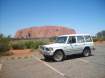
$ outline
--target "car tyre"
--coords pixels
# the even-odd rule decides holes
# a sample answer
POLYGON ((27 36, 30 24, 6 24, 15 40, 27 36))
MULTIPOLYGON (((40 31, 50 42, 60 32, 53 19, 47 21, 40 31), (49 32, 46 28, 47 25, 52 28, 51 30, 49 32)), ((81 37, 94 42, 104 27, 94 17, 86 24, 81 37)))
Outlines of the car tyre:
POLYGON ((64 57, 64 53, 60 50, 59 50, 55 52, 53 56, 54 61, 58 62, 63 61, 65 56, 64 57))
POLYGON ((87 57, 91 55, 91 51, 90 48, 86 48, 84 49, 82 55, 83 53, 83 56, 87 57))

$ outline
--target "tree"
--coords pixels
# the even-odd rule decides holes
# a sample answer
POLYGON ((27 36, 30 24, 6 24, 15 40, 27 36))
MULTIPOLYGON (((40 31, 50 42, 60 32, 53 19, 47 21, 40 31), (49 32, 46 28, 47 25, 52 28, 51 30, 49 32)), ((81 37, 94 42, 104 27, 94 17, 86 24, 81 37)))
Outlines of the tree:
POLYGON ((100 39, 105 40, 105 30, 101 30, 103 31, 98 32, 96 35, 98 39, 100 39))
POLYGON ((9 50, 10 48, 10 38, 8 37, 6 37, 2 34, 0 34, 0 52, 5 52, 9 50))
POLYGON ((0 39, 4 36, 2 35, 4 34, 0 33, 0 39))

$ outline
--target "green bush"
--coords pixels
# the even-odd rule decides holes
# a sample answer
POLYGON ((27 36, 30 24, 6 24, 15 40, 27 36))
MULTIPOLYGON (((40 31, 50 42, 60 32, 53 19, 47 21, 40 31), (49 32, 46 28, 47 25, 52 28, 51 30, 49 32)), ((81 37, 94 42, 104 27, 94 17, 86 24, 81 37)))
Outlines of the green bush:
POLYGON ((9 50, 10 50, 11 46, 10 45, 10 38, 6 37, 4 37, 4 36, 0 34, 0 52, 5 52, 9 50))
POLYGON ((50 38, 49 39, 50 42, 55 42, 56 38, 57 37, 52 37, 50 38))
POLYGON ((47 44, 47 42, 41 41, 35 41, 33 45, 32 44, 32 48, 37 49, 39 49, 37 48, 41 45, 43 45, 47 44))
POLYGON ((27 48, 34 49, 38 49, 39 45, 43 45, 47 43, 43 41, 28 41, 30 42, 26 42, 25 45, 27 48))
POLYGON ((103 30, 97 33, 96 34, 98 41, 105 41, 105 30, 103 30))
POLYGON ((98 38, 98 42, 99 40, 101 42, 105 40, 102 38, 98 38))
POLYGON ((33 48, 32 47, 34 43, 33 41, 28 41, 24 43, 26 44, 25 45, 27 49, 33 48))
POLYGON ((12 48, 15 49, 26 49, 24 48, 29 49, 38 49, 39 45, 43 45, 47 43, 48 42, 40 41, 24 41, 20 42, 12 43, 12 48))
POLYGON ((93 38, 94 43, 95 42, 99 40, 97 38, 93 38))
POLYGON ((24 43, 22 43, 18 42, 20 43, 15 43, 11 44, 13 50, 14 49, 25 49, 26 48, 24 43))

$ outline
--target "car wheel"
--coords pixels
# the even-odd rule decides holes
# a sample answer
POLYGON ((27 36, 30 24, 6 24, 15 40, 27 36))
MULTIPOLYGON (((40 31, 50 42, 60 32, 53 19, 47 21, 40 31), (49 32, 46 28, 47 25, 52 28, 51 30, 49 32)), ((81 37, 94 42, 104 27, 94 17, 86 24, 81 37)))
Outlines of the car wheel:
POLYGON ((63 60, 64 58, 64 53, 60 50, 59 50, 55 52, 53 56, 54 61, 57 61, 58 62, 63 60))
POLYGON ((83 51, 83 56, 85 56, 86 57, 91 55, 91 50, 89 48, 85 48, 83 51))

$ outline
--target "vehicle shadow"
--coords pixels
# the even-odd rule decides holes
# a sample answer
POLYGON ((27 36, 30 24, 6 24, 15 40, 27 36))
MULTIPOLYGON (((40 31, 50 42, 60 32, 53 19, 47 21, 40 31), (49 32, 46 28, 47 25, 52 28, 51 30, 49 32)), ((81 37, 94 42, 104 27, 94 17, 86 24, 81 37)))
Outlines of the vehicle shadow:
POLYGON ((79 58, 83 58, 84 57, 80 54, 74 54, 66 56, 65 60, 70 60, 79 58))
POLYGON ((39 59, 46 62, 53 62, 51 63, 55 62, 52 58, 46 59, 42 58, 44 59, 39 59))
MULTIPOLYGON (((69 60, 81 58, 87 58, 85 57, 81 54, 74 54, 66 56, 65 60, 69 60)), ((90 56, 87 57, 89 57, 94 56, 92 53, 90 56)))
MULTIPOLYGON (((72 55, 68 55, 68 56, 66 56, 66 58, 63 61, 67 60, 78 59, 78 58, 86 58, 86 57, 84 57, 82 54, 72 54, 72 55)), ((52 62, 52 63, 55 62, 53 59, 44 59, 45 58, 41 59, 42 61, 45 61, 45 62, 52 62)), ((95 56, 92 54, 93 55, 87 56, 90 57, 90 56, 95 56)), ((63 62, 61 61, 61 62, 63 62)))

